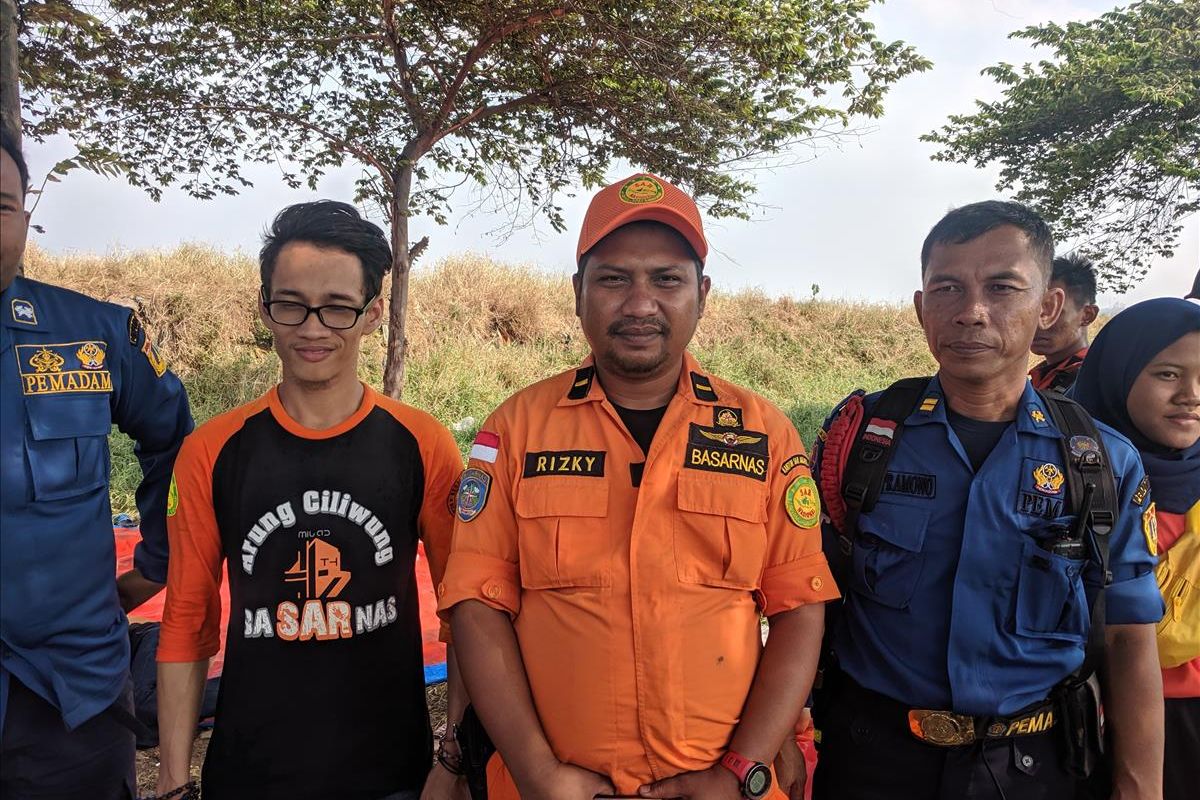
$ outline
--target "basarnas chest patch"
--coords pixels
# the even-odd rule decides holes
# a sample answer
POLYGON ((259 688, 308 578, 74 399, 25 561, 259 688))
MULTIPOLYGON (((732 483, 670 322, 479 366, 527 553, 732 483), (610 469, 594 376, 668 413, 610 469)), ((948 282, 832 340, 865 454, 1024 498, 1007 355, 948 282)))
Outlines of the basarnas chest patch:
POLYGON ((107 343, 103 341, 79 341, 66 343, 22 344, 15 346, 23 395, 38 395, 78 393, 107 393, 112 391, 112 378, 107 366, 107 343))
POLYGON ((604 477, 605 461, 606 452, 599 451, 567 450, 569 451, 550 451, 530 452, 525 455, 523 477, 528 478, 556 475, 563 475, 593 477, 604 477))
POLYGON ((769 459, 768 436, 763 432, 705 427, 691 422, 684 460, 685 468, 740 475, 765 482, 769 459))
POLYGON ((1061 516, 1063 512, 1065 492, 1065 475, 1061 466, 1053 462, 1027 458, 1022 461, 1018 484, 1016 507, 1018 513, 1049 519, 1061 516))

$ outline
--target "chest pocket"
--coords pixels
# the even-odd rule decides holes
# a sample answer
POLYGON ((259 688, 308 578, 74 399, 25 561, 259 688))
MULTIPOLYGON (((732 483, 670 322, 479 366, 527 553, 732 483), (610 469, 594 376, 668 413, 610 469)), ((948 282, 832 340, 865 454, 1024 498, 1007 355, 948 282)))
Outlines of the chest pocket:
POLYGON ((921 574, 924 563, 923 549, 930 516, 928 510, 880 501, 871 513, 860 516, 858 521, 859 531, 853 551, 853 587, 858 593, 866 596, 885 606, 900 609, 908 607, 921 574))
POLYGON ((1066 558, 1044 550, 1034 539, 1027 539, 1023 545, 1017 591, 1014 624, 1016 633, 1033 638, 1061 640, 1078 643, 1086 641, 1088 630, 1088 608, 1082 575, 1085 561, 1066 558))
POLYGON ((673 533, 673 542, 678 579, 682 582, 742 590, 753 590, 759 587, 767 553, 766 510, 767 488, 763 483, 746 478, 717 475, 697 475, 685 470, 678 475, 677 510, 673 533))
POLYGON ((106 486, 109 467, 107 435, 112 427, 108 395, 61 395, 59 396, 25 398, 28 429, 25 439, 25 452, 30 471, 34 501, 53 501, 90 493, 106 486))
POLYGON ((542 476, 518 482, 515 509, 517 517, 521 584, 526 589, 545 589, 579 587, 606 587, 611 585, 611 535, 608 522, 609 487, 606 480, 588 477, 542 476))

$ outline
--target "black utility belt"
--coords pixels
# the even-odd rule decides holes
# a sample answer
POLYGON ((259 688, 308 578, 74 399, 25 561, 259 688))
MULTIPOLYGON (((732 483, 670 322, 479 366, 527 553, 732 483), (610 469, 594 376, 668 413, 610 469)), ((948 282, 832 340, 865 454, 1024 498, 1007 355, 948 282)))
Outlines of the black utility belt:
POLYGON ((910 709, 907 713, 909 729, 913 736, 919 740, 936 746, 951 747, 968 745, 978 741, 994 740, 1041 734, 1048 731, 1058 723, 1057 711, 1053 702, 1047 701, 1011 717, 996 717, 964 715, 948 711, 924 709, 910 709))

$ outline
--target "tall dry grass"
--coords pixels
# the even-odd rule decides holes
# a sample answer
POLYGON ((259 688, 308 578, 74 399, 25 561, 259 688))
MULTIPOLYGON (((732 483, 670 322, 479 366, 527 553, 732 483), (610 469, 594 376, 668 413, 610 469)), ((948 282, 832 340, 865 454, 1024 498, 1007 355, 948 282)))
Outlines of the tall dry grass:
MULTIPOLYGON (((569 277, 468 254, 449 259, 413 274, 407 335, 409 347, 404 401, 425 409, 456 430, 459 443, 466 446, 487 414, 515 390, 577 363, 588 351, 574 315, 569 277)), ((262 394, 279 376, 269 332, 256 315, 257 263, 246 255, 222 253, 202 245, 184 245, 175 250, 55 255, 32 249, 26 255, 26 275, 138 308, 161 351, 186 384, 198 422, 262 394)), ((712 372, 762 393, 788 413, 808 443, 831 406, 856 386, 878 390, 900 375, 928 373, 934 368, 911 308, 770 297, 758 291, 726 292, 716 287, 693 343, 693 353, 712 372)), ((128 442, 114 436, 114 508, 130 510, 138 473, 128 442)), ((363 380, 380 385, 386 331, 365 340, 360 370, 363 380)))

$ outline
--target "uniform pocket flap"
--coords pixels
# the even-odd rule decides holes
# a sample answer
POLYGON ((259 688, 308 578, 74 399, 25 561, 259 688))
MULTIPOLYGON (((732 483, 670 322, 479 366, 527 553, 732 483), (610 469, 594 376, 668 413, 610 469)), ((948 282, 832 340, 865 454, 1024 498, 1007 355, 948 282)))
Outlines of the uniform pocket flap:
POLYGON ((522 480, 518 483, 515 510, 518 516, 524 518, 557 517, 606 517, 608 512, 609 487, 606 480, 588 477, 562 476, 541 476, 522 480))
POLYGON ((873 536, 895 547, 914 553, 922 550, 930 516, 930 511, 917 508, 889 503, 879 503, 877 508, 886 505, 888 509, 889 514, 865 514, 860 516, 858 523, 862 535, 873 536))
POLYGON ((42 441, 92 436, 106 436, 112 427, 108 397, 59 395, 51 397, 26 399, 26 410, 33 440, 42 441))
POLYGON ((1022 557, 1018 580, 1015 613, 1015 630, 1017 634, 1035 638, 1054 639, 1077 643, 1086 641, 1089 623, 1089 612, 1081 574, 1085 561, 1065 558, 1044 549, 1035 541, 1029 538, 1023 545, 1022 557))
POLYGON ((765 484, 746 478, 727 476, 692 475, 685 471, 678 476, 677 502, 679 510, 733 518, 755 523, 766 523, 766 502, 767 488, 765 484))

